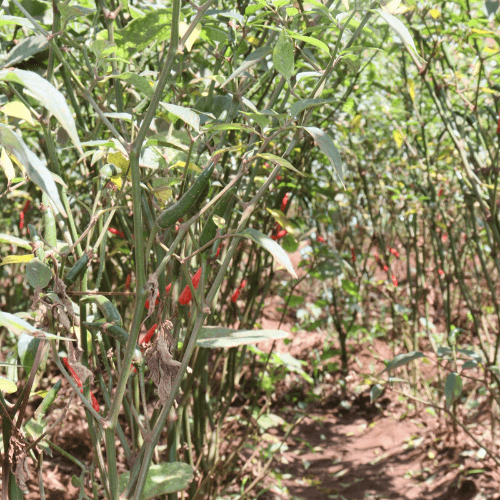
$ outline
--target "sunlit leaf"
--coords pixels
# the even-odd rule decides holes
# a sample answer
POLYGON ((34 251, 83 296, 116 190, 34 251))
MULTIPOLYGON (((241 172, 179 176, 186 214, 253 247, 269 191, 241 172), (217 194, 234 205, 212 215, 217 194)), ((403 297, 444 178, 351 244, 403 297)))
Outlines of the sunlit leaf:
POLYGON ((293 45, 290 41, 285 31, 283 30, 273 51, 273 65, 275 70, 279 73, 289 82, 293 74, 294 68, 294 50, 293 45))
POLYGON ((285 268, 293 278, 297 278, 294 268, 288 256, 278 243, 273 240, 269 237, 252 228, 247 228, 239 235, 246 237, 248 237, 267 250, 274 257, 278 264, 279 264, 285 268))
POLYGON ((339 152, 332 140, 324 131, 316 127, 303 127, 313 138, 323 152, 328 158, 335 169, 337 174, 343 184, 342 160, 339 152))
POLYGON ((261 342, 267 340, 273 340, 287 338, 289 333, 279 330, 237 330, 230 328, 214 326, 210 326, 201 328, 197 341, 197 346, 209 348, 227 348, 261 342))
POLYGON ((34 254, 26 254, 24 255, 11 255, 4 257, 0 264, 0 266, 11 264, 15 264, 24 263, 30 262, 34 257, 34 254))
POLYGON ((3 377, 0 377, 0 391, 2 391, 11 394, 11 393, 15 393, 17 391, 17 387, 15 383, 13 381, 3 377))

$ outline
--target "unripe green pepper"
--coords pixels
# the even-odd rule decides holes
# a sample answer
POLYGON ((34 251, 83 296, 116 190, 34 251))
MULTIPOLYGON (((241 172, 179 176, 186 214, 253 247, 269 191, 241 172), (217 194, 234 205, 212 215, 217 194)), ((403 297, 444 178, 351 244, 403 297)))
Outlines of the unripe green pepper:
POLYGON ((64 283, 68 286, 74 284, 79 277, 84 274, 85 270, 87 269, 87 265, 89 261, 89 257, 87 253, 85 253, 80 258, 68 272, 64 279, 64 283))
POLYGON ((201 196, 205 188, 209 181, 215 166, 213 161, 207 168, 205 168, 195 181, 182 197, 172 206, 162 211, 156 221, 157 224, 160 228, 165 229, 171 227, 191 209, 201 196))

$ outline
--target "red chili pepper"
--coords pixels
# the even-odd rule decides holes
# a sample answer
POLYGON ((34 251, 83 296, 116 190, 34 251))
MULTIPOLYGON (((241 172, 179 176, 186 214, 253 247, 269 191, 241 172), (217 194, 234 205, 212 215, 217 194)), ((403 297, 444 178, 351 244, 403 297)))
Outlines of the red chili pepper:
POLYGON ((385 265, 384 264, 383 269, 386 273, 388 271, 388 267, 389 266, 385 265))
POLYGON ((392 278, 393 285, 397 287, 398 286, 398 282, 396 276, 393 274, 391 278, 392 278))
POLYGON ((379 261, 379 256, 376 252, 374 255, 374 256, 377 261, 379 261))
POLYGON ((448 237, 447 233, 444 233, 441 237, 443 243, 446 243, 448 238, 448 237))
MULTIPOLYGON (((80 389, 80 391, 83 395, 83 385, 81 381, 73 368, 66 357, 63 357, 62 360, 68 370, 73 378, 76 384, 80 389)), ((91 400, 93 408, 96 412, 100 412, 100 407, 98 402, 93 393, 90 393, 91 397, 91 400)))
MULTIPOLYGON (((187 305, 191 301, 192 297, 191 289, 190 289, 189 285, 186 285, 184 289, 179 298, 178 302, 182 305, 187 305)), ((193 277, 192 280, 192 284, 194 289, 197 289, 201 276, 201 267, 193 277)))
POLYGON ((275 241, 280 239, 284 237, 282 236, 286 236, 286 231, 285 229, 281 229, 275 236, 271 236, 272 239, 275 240, 275 241))
POLYGON ((236 303, 238 298, 240 294, 240 289, 237 289, 233 294, 231 298, 231 302, 236 303))
POLYGON ((438 197, 441 197, 443 195, 443 191, 444 191, 442 187, 441 189, 439 189, 438 193, 438 197))
POLYGON ((287 205, 289 196, 289 193, 286 193, 283 198, 282 201, 281 206, 281 210, 283 213, 287 205))
POLYGON ((108 231, 115 235, 122 237, 120 238, 125 238, 125 236, 123 232, 118 230, 115 228, 110 227, 109 229, 108 227, 108 231))
POLYGON ((283 177, 280 175, 278 175, 276 179, 278 180, 276 181, 281 181, 283 177))
POLYGON ((357 261, 356 260, 355 250, 353 246, 351 250, 351 255, 353 263, 357 261))
POLYGON ((215 256, 215 258, 218 258, 221 250, 221 245, 220 245, 217 250, 215 256))
POLYGON ((68 358, 64 357, 62 359, 67 369, 68 370, 75 381, 76 384, 80 389, 83 385, 76 372, 70 364, 68 360, 68 358))
POLYGON ((124 288, 126 292, 130 287, 131 281, 132 278, 130 272, 127 276, 125 286, 124 288))
POLYGON ((24 217, 25 215, 23 211, 21 211, 20 214, 20 219, 19 228, 22 229, 23 229, 24 225, 24 217))
POLYGON ((389 247, 389 249, 390 253, 394 255, 395 257, 399 258, 400 256, 399 252, 395 249, 391 247, 389 247))
POLYGON ((325 240, 324 239, 322 236, 317 236, 316 241, 322 243, 324 243, 325 240))
POLYGON ((24 208, 23 206, 23 211, 25 214, 28 210, 30 206, 30 200, 27 200, 25 203, 24 208))
POLYGON ((170 285, 167 285, 165 291, 167 295, 170 291, 172 286, 172 283, 168 284, 170 285))
POLYGON ((143 339, 141 343, 141 346, 144 347, 150 342, 156 330, 157 326, 157 324, 154 324, 148 331, 143 339))
POLYGON ((445 274, 443 270, 442 269, 438 269, 439 276, 440 275, 444 275, 445 274))
POLYGON ((240 284, 239 289, 242 290, 247 284, 247 280, 243 279, 240 284))
MULTIPOLYGON (((147 299, 145 303, 145 308, 148 309, 149 309, 149 300, 147 299)), ((159 298, 157 298, 155 304, 156 306, 159 302, 159 298)))

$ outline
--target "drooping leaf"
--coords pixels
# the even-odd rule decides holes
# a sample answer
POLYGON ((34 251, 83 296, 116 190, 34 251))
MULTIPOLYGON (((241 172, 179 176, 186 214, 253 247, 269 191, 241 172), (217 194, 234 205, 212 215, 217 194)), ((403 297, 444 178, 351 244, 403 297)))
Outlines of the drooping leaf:
POLYGON ((115 78, 124 81, 137 89, 148 97, 152 96, 154 92, 153 88, 149 82, 146 78, 131 72, 127 72, 117 75, 111 74, 103 78, 102 81, 106 81, 112 78, 115 78))
POLYGON ((58 6, 61 13, 61 21, 63 26, 69 21, 73 19, 91 14, 95 12, 95 9, 83 7, 79 5, 70 5, 62 3, 58 6))
POLYGON ((459 399, 462 393, 462 380, 459 374, 455 372, 450 372, 447 377, 445 384, 445 395, 446 401, 445 405, 448 410, 454 402, 459 399))
POLYGON ((283 30, 273 51, 273 65, 275 70, 279 73, 289 82, 293 74, 294 68, 294 50, 293 45, 290 41, 285 31, 283 30))
POLYGON ((35 27, 33 25, 28 19, 21 17, 6 15, 2 15, 0 12, 0 27, 6 25, 16 25, 24 27, 30 29, 34 31, 35 27))
POLYGON ((405 365, 414 360, 426 357, 422 352, 418 351, 410 351, 412 352, 400 354, 394 357, 394 359, 389 362, 383 372, 392 370, 401 366, 405 365))
POLYGON ((380 9, 376 9, 376 11, 387 23, 391 28, 404 43, 413 50, 416 55, 421 59, 418 53, 416 48, 412 37, 410 33, 404 24, 396 17, 391 14, 380 9))
POLYGON ((160 102, 161 105, 168 111, 182 120, 187 124, 191 126, 197 133, 200 133, 200 117, 196 112, 189 108, 168 103, 160 102))
POLYGON ((12 160, 10 158, 7 152, 6 148, 2 147, 1 150, 0 161, 0 165, 4 171, 5 174, 8 180, 8 181, 12 181, 15 177, 16 176, 15 171, 12 160))
POLYGON ((252 228, 247 228, 239 235, 246 237, 248 237, 268 251, 275 259, 278 263, 286 269, 293 278, 297 278, 294 268, 287 254, 280 246, 280 245, 269 237, 252 228))
POLYGON ((259 153, 257 156, 276 163, 298 174, 303 177, 307 176, 301 172, 294 167, 289 161, 279 156, 268 153, 259 153))
POLYGON ((339 152, 332 140, 324 131, 316 127, 303 127, 313 138, 317 143, 320 148, 323 152, 328 158, 335 169, 337 174, 343 184, 342 160, 339 152))
POLYGON ((46 193, 57 208, 60 213, 66 216, 66 213, 60 199, 59 194, 51 173, 31 151, 26 146, 23 140, 13 131, 0 123, 0 145, 3 146, 22 164, 31 180, 36 184, 46 193))
POLYGON ((256 343, 267 340, 274 340, 288 337, 288 333, 280 330, 237 330, 230 328, 214 326, 209 326, 201 328, 197 341, 198 346, 208 348, 227 348, 256 343))
MULTIPOLYGON (((145 486, 140 500, 148 500, 154 498, 158 498, 162 495, 177 492, 186 489, 193 479, 193 469, 189 464, 180 462, 165 462, 153 465, 149 467, 145 486)), ((124 492, 128 484, 130 477, 130 471, 119 475, 118 481, 120 492, 124 492)))
POLYGON ((58 90, 49 82, 34 72, 21 70, 17 68, 11 71, 0 71, 0 80, 18 83, 26 87, 35 98, 39 100, 44 107, 54 115, 64 128, 80 153, 83 153, 77 131, 75 122, 71 112, 62 93, 58 90))
POLYGON ((25 38, 18 43, 8 54, 6 59, 3 63, 2 67, 12 66, 28 59, 34 55, 48 48, 49 44, 45 36, 41 35, 33 35, 25 38))
POLYGON ((61 339, 71 341, 76 341, 75 339, 54 335, 44 331, 37 329, 24 320, 10 313, 0 311, 0 325, 6 328, 13 333, 18 336, 25 334, 30 336, 37 332, 42 333, 46 338, 51 339, 61 339))

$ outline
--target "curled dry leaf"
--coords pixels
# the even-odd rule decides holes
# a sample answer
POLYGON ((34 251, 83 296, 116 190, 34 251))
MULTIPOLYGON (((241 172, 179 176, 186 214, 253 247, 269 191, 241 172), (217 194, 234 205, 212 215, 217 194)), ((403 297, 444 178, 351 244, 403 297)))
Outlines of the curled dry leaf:
POLYGON ((167 321, 160 329, 158 333, 156 342, 148 347, 145 352, 145 359, 151 373, 151 378, 157 387, 159 400, 158 404, 165 404, 172 390, 172 386, 179 369, 181 362, 174 360, 170 351, 171 337, 167 328, 172 324, 167 321))
POLYGON ((12 429, 12 434, 10 438, 8 454, 8 458, 13 470, 16 482, 23 493, 28 493, 28 489, 26 483, 29 478, 29 473, 30 473, 27 461, 27 455, 25 451, 26 444, 22 435, 18 429, 14 427, 12 429))

